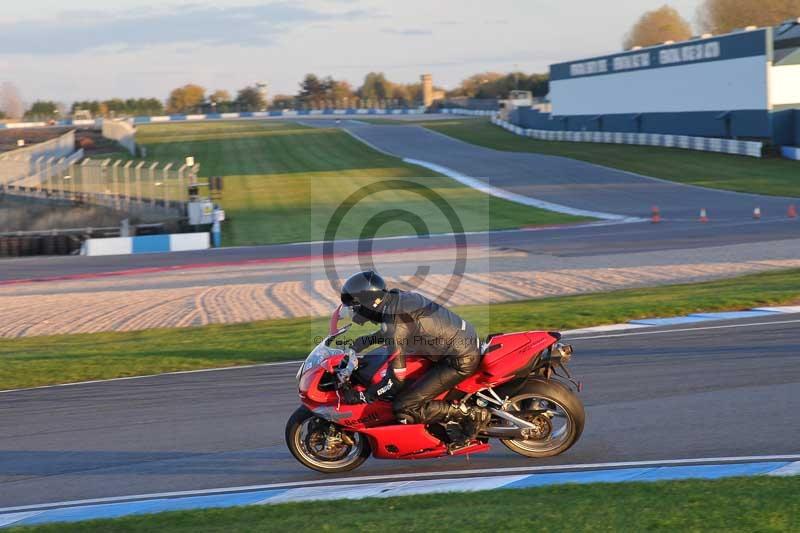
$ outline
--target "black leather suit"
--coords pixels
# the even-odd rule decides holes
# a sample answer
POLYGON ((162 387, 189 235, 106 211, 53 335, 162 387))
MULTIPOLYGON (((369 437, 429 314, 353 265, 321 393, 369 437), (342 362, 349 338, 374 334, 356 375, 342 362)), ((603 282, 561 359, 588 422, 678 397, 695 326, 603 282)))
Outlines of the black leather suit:
POLYGON ((436 396, 451 389, 478 369, 480 362, 479 340, 473 326, 452 312, 417 293, 392 290, 387 293, 378 311, 361 309, 359 312, 370 320, 381 324, 381 329, 373 334, 360 337, 354 341, 353 349, 358 352, 373 344, 385 343, 393 354, 390 369, 380 383, 371 387, 368 396, 381 397, 400 389, 393 402, 393 408, 398 420, 404 423, 430 423, 443 421, 456 410, 448 402, 433 400, 436 396), (406 354, 423 356, 435 362, 425 375, 408 387, 401 389, 405 374, 406 354))

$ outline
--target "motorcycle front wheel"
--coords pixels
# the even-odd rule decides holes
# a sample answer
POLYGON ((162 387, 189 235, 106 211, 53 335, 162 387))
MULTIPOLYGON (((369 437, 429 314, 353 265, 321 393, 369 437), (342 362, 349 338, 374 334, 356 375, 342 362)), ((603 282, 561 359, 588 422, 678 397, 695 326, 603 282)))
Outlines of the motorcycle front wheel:
POLYGON ((516 396, 510 399, 507 412, 532 423, 535 427, 530 437, 525 439, 505 439, 500 441, 509 449, 524 456, 533 458, 548 457, 561 454, 575 444, 583 431, 585 420, 585 412, 583 404, 577 395, 565 386, 555 381, 530 380, 516 396))
POLYGON ((292 415, 287 422, 285 433, 286 444, 294 457, 306 467, 324 473, 338 473, 353 470, 362 464, 369 456, 371 452, 367 439, 361 434, 346 431, 339 426, 317 416, 305 407, 300 407, 292 415))

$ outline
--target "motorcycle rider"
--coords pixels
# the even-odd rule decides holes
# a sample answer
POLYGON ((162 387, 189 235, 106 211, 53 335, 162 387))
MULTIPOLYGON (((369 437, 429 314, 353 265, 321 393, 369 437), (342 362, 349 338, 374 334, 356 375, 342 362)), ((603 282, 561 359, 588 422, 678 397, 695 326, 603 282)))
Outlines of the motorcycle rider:
POLYGON ((342 304, 353 311, 353 321, 360 325, 369 321, 380 325, 380 330, 372 334, 358 337, 351 348, 357 353, 374 344, 387 344, 392 354, 389 369, 380 382, 369 387, 365 395, 345 386, 341 391, 345 403, 366 402, 396 394, 393 401, 393 410, 399 422, 408 424, 421 423, 443 423, 457 446, 468 444, 488 422, 491 415, 486 408, 457 407, 447 401, 433 399, 442 393, 448 391, 477 371, 481 360, 480 343, 474 327, 451 311, 417 293, 394 289, 388 290, 383 279, 374 270, 356 273, 345 281, 341 291, 342 304), (407 353, 425 357, 434 363, 424 375, 409 387, 403 388, 406 369, 405 357, 407 353), (454 424, 463 431, 450 431, 454 424))

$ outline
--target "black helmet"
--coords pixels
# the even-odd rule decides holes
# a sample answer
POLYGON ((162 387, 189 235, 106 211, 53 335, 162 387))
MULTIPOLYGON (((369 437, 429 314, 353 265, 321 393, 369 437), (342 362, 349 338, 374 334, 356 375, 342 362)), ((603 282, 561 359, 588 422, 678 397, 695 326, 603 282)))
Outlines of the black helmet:
POLYGON ((362 307, 369 310, 377 310, 384 299, 386 291, 386 285, 383 279, 374 271, 364 271, 355 274, 348 278, 341 289, 341 301, 343 305, 350 307, 362 307))

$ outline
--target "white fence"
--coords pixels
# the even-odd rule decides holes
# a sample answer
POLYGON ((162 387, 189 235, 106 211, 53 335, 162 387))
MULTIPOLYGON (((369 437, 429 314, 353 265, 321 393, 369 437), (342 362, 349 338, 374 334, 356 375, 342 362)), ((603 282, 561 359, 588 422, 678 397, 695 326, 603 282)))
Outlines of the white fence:
POLYGON ((480 110, 457 108, 445 108, 440 111, 445 114, 463 115, 470 116, 493 116, 499 112, 495 110, 480 110))
POLYGON ((684 149, 741 155, 760 158, 762 154, 763 143, 758 141, 744 141, 729 139, 713 138, 666 134, 587 131, 558 131, 526 129, 498 118, 493 117, 491 122, 517 135, 534 138, 539 140, 641 145, 684 149))
POLYGON ((165 211, 171 214, 182 214, 189 197, 189 185, 208 186, 198 183, 196 176, 200 166, 175 165, 170 163, 163 165, 159 162, 82 159, 84 151, 80 150, 67 158, 38 158, 34 164, 34 171, 25 177, 14 180, 0 180, 0 185, 7 193, 35 197, 71 200, 82 203, 107 206, 114 209, 132 211, 144 209, 165 211))
POLYGON ((4 190, 16 189, 21 190, 32 190, 45 191, 49 189, 53 189, 53 182, 61 176, 66 175, 69 167, 84 157, 84 151, 81 149, 66 157, 48 157, 44 156, 31 160, 30 165, 31 168, 27 175, 13 180, 0 178, 0 182, 3 186, 4 190))
POLYGON ((7 185, 26 178, 40 171, 37 165, 41 165, 41 161, 52 160, 56 161, 70 156, 75 153, 75 131, 70 131, 57 138, 47 141, 0 154, 0 184, 7 185))
POLYGON ((113 120, 105 119, 102 123, 102 135, 107 138, 116 141, 133 155, 136 155, 135 129, 130 121, 121 119, 113 120))

